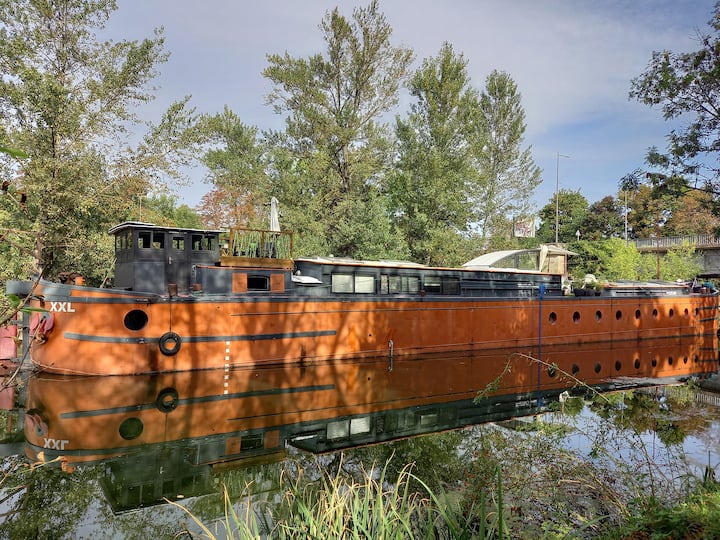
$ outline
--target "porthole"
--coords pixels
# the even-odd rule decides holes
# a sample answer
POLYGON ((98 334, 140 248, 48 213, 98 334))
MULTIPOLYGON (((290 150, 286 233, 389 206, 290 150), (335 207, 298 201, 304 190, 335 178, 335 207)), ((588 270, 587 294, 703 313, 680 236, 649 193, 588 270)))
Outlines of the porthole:
POLYGON ((595 314, 595 318, 597 322, 600 322, 602 318, 602 312, 598 310, 595 314))
POLYGON ((618 321, 622 319, 622 312, 621 310, 617 310, 615 316, 618 321))
POLYGON ((577 311, 576 310, 573 314, 573 322, 577 324, 580 320, 580 313, 577 311))
POLYGON ((699 360, 699 359, 698 355, 694 355, 693 358, 693 359, 696 364, 699 360))
POLYGON ((138 437, 142 434, 144 425, 140 419, 135 417, 130 417, 132 418, 128 418, 121 423, 119 427, 119 433, 122 438, 126 440, 132 440, 138 437))
POLYGON ((601 369, 601 364, 598 362, 596 362, 594 366, 594 369, 595 373, 600 373, 601 369))
POLYGON ((140 310, 131 310, 125 315, 124 320, 124 324, 127 329, 134 331, 138 331, 142 329, 147 325, 148 321, 148 316, 144 311, 140 310))
POLYGON ((621 361, 617 360, 615 363, 615 369, 616 371, 620 371, 622 367, 622 365, 621 361))
POLYGON ((557 315, 555 312, 551 312, 549 315, 549 320, 550 324, 555 324, 557 321, 557 315))
POLYGON ((687 308, 685 308, 684 311, 684 317, 687 318, 689 317, 689 312, 687 308))
POLYGON ((674 309, 670 308, 672 309, 669 309, 668 315, 670 318, 674 317, 674 309))
POLYGON ((636 370, 640 369, 641 364, 639 359, 636 358, 634 362, 634 366, 636 370))
POLYGON ((575 375, 579 373, 580 369, 578 365, 577 364, 573 364, 572 367, 572 374, 575 375))
POLYGON ((699 316, 700 312, 699 308, 695 308, 694 313, 694 314, 696 317, 699 316))
POLYGON ((674 361, 673 357, 671 356, 669 356, 668 359, 668 364, 672 366, 674 361))
POLYGON ((658 362, 657 359, 658 358, 653 358, 651 362, 652 367, 657 367, 658 362))
POLYGON ((548 372, 549 377, 553 378, 556 374, 556 368, 554 365, 550 365, 547 370, 548 372))
POLYGON ((683 358, 683 364, 687 364, 688 362, 688 358, 689 357, 685 356, 683 358))
POLYGON ((635 312, 635 319, 638 320, 641 318, 641 312, 638 308, 635 312))
POLYGON ((652 315, 654 319, 658 319, 659 317, 659 313, 657 309, 653 309, 652 315))

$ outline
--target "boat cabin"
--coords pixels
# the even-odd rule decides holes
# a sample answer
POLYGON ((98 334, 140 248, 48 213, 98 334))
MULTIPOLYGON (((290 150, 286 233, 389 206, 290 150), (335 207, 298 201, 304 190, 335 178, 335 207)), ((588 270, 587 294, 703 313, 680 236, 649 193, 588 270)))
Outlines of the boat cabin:
POLYGON ((171 228, 140 222, 125 222, 114 227, 109 231, 115 238, 115 288, 152 293, 173 295, 202 291, 208 294, 236 294, 250 292, 284 292, 293 267, 292 254, 292 232, 286 232, 236 228, 229 231, 171 228))
POLYGON ((167 294, 169 287, 178 291, 188 291, 192 290, 194 268, 198 265, 216 265, 220 259, 220 237, 223 231, 211 230, 183 229, 157 226, 152 224, 139 222, 125 222, 114 227, 109 231, 115 238, 115 287, 123 289, 161 294, 167 294))

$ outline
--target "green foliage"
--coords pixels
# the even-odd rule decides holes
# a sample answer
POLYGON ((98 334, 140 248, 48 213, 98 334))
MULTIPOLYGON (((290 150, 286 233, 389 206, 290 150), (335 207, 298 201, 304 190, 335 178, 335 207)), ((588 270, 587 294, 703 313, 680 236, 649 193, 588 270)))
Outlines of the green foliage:
POLYGON ((696 255, 694 245, 686 244, 671 247, 661 259, 661 279, 672 281, 679 280, 688 280, 693 278, 699 274, 702 270, 702 266, 696 255))
POLYGON ((684 127, 672 130, 667 136, 668 144, 666 152, 662 153, 653 147, 648 151, 647 162, 669 171, 673 175, 708 178, 708 187, 712 187, 718 183, 717 168, 714 164, 720 139, 720 116, 716 108, 707 104, 720 89, 720 80, 717 75, 720 67, 720 6, 716 5, 709 23, 712 32, 699 34, 700 49, 689 53, 675 53, 666 50, 653 52, 647 70, 632 81, 630 96, 644 104, 660 108, 666 121, 682 117, 687 122, 684 127))
POLYGON ((173 196, 162 195, 143 198, 138 206, 134 207, 128 219, 148 222, 162 226, 191 228, 202 229, 204 226, 200 215, 186 205, 177 206, 177 198, 173 196))
POLYGON ((557 194, 553 196, 551 201, 542 208, 539 213, 541 223, 536 234, 537 241, 541 243, 555 243, 555 226, 557 220, 558 226, 558 241, 563 244, 576 240, 576 231, 580 230, 588 215, 588 201, 579 191, 562 189, 557 194))
POLYGON ((285 134, 273 139, 292 160, 280 163, 294 173, 288 177, 279 178, 283 193, 273 192, 285 207, 301 203, 312 221, 318 223, 330 253, 339 256, 355 256, 378 252, 378 246, 392 254, 394 237, 388 224, 389 214, 380 185, 388 167, 389 144, 387 131, 379 120, 397 104, 399 86, 405 78, 412 58, 411 50, 392 46, 390 39, 392 31, 374 0, 367 8, 356 8, 350 21, 335 8, 322 20, 321 28, 326 46, 326 55, 316 54, 307 59, 295 59, 288 55, 268 54, 269 65, 262 73, 276 85, 268 99, 278 113, 287 112, 285 134), (351 208, 360 203, 361 208, 350 214, 339 211, 351 208), (379 236, 368 243, 369 235, 379 229, 379 236), (281 196, 288 191, 293 195, 303 194, 302 198, 281 196), (378 204, 382 211, 375 211, 378 204))
POLYGON ((621 207, 618 200, 611 196, 607 196, 597 202, 592 203, 588 209, 586 216, 579 229, 581 233, 581 238, 588 240, 600 240, 624 237, 624 223, 623 214, 624 208, 621 207))
MULTIPOLYGON (((175 175, 180 149, 191 143, 185 136, 191 119, 183 101, 171 106, 158 126, 151 127, 146 137, 135 148, 129 147, 127 127, 140 121, 129 112, 133 106, 152 100, 148 85, 156 73, 156 65, 165 60, 162 33, 141 41, 99 42, 96 37, 117 5, 113 2, 90 0, 66 0, 49 4, 22 0, 0 0, 0 110, 0 130, 14 147, 22 148, 28 159, 18 160, 18 153, 0 153, 0 170, 4 178, 14 178, 8 190, 18 202, 0 211, 0 226, 32 232, 34 236, 29 246, 23 244, 22 260, 35 259, 37 269, 52 278, 62 271, 77 271, 85 275, 91 284, 98 284, 106 270, 105 244, 89 250, 89 239, 95 240, 126 215, 134 200, 150 191, 152 179, 164 173, 175 175)), ((3 245, 0 249, 0 260, 11 261, 17 254, 3 245)))
POLYGON ((570 259, 570 272, 575 280, 581 280, 585 274, 593 274, 599 279, 613 280, 624 279, 640 279, 641 256, 634 244, 618 238, 611 238, 603 241, 591 241, 581 240, 570 244, 568 248, 579 255, 570 259))
POLYGON ((480 114, 476 128, 478 132, 472 141, 474 164, 481 180, 470 188, 471 198, 477 210, 477 221, 482 232, 483 240, 499 234, 502 222, 510 216, 522 216, 530 214, 530 197, 541 181, 541 169, 534 163, 530 147, 524 148, 525 114, 521 104, 521 95, 514 80, 506 73, 495 70, 488 75, 484 89, 480 96, 480 114))

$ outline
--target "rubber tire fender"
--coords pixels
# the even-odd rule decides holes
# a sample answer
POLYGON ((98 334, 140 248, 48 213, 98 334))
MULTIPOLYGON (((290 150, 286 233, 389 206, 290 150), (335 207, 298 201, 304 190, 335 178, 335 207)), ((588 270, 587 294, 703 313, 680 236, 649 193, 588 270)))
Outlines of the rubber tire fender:
POLYGON ((182 339, 177 333, 169 331, 163 334, 159 339, 159 346, 160 350, 164 355, 168 356, 172 356, 176 355, 179 351, 181 347, 182 339))
POLYGON ((171 412, 177 408, 179 397, 177 390, 171 387, 167 387, 159 392, 155 404, 158 410, 164 413, 168 413, 171 412))

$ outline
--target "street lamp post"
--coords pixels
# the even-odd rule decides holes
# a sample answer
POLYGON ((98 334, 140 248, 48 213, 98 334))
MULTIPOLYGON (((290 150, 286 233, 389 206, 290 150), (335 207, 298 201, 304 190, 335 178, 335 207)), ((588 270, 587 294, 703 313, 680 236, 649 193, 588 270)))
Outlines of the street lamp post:
POLYGON ((571 156, 561 155, 558 151, 557 155, 556 172, 556 191, 555 195, 556 201, 556 209, 555 232, 555 244, 558 244, 559 240, 559 163, 560 157, 567 158, 571 156))

